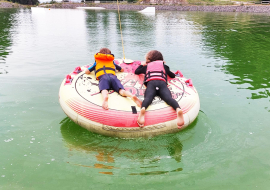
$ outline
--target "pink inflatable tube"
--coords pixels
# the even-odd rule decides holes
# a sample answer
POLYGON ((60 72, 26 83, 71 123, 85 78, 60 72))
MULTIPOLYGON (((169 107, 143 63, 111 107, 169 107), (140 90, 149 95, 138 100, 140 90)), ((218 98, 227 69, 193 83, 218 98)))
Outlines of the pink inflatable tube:
MULTIPOLYGON (((69 118, 79 125, 90 131, 104 135, 125 138, 147 137, 170 133, 174 133, 184 129, 194 121, 199 113, 200 103, 198 94, 191 80, 192 79, 186 79, 180 71, 175 72, 179 75, 175 78, 168 78, 168 86, 171 91, 173 97, 179 104, 183 111, 185 123, 181 129, 178 129, 176 122, 176 115, 175 110, 164 102, 158 97, 156 97, 146 111, 144 128, 140 128, 136 122, 140 111, 140 108, 129 98, 123 97, 117 93, 112 91, 109 94, 109 110, 104 110, 102 107, 102 97, 99 91, 98 84, 93 71, 89 76, 83 72, 90 66, 86 66, 78 67, 65 78, 60 86, 59 95, 59 101, 63 110, 69 118)), ((134 72, 140 64, 140 61, 134 61, 133 63, 129 64, 124 63, 123 60, 116 60, 114 61, 124 69, 124 72, 118 72, 116 75, 126 89, 143 101, 144 96, 145 86, 143 85, 144 75, 135 75, 134 72)))

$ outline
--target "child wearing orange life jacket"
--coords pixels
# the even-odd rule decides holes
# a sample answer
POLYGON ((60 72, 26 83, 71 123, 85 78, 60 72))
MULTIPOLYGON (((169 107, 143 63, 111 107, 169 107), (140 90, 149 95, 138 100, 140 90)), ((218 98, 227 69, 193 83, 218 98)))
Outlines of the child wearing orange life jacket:
POLYGON ((164 64, 163 57, 159 51, 153 50, 148 52, 146 56, 146 62, 141 65, 135 70, 135 74, 145 74, 144 82, 146 89, 144 96, 144 100, 142 103, 141 110, 137 122, 140 127, 143 127, 145 122, 145 111, 152 102, 155 96, 159 96, 163 100, 169 105, 173 107, 176 111, 178 128, 181 128, 184 124, 183 113, 177 101, 173 99, 170 91, 167 86, 167 76, 168 74, 171 78, 175 78, 175 73, 171 72, 168 66, 164 64))
POLYGON ((117 70, 122 72, 123 70, 120 66, 114 63, 114 56, 108 48, 103 48, 101 49, 100 49, 99 53, 95 54, 95 61, 94 65, 88 68, 85 72, 86 74, 90 74, 91 72, 95 70, 96 77, 99 82, 99 89, 101 93, 103 98, 103 102, 102 105, 103 109, 108 110, 108 90, 112 89, 113 90, 121 95, 125 97, 129 97, 140 107, 142 102, 135 96, 130 93, 131 92, 125 91, 125 90, 123 86, 115 74, 117 70))

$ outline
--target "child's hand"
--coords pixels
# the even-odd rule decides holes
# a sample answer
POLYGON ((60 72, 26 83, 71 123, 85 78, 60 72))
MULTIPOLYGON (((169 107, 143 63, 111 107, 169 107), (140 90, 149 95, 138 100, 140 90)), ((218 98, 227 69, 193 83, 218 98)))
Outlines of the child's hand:
POLYGON ((85 74, 90 74, 91 73, 87 68, 85 71, 85 74))
POLYGON ((124 72, 124 70, 125 69, 121 68, 120 72, 124 72))
POLYGON ((146 62, 145 61, 141 61, 141 65, 146 66, 146 62))

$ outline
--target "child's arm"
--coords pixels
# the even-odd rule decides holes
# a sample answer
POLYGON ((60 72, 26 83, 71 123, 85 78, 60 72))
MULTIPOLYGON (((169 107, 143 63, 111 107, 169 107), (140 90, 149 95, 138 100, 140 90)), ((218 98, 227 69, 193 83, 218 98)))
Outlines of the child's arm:
POLYGON ((146 74, 147 66, 145 65, 146 66, 142 65, 141 65, 135 70, 135 74, 146 74))
POLYGON ((170 72, 170 68, 166 65, 164 65, 165 70, 168 76, 172 78, 175 78, 175 74, 171 71, 170 72))
POLYGON ((96 63, 96 62, 84 72, 86 73, 84 74, 89 74, 95 69, 96 63))
POLYGON ((114 64, 116 68, 116 70, 121 71, 119 72, 123 72, 125 70, 118 65, 114 63, 114 64))

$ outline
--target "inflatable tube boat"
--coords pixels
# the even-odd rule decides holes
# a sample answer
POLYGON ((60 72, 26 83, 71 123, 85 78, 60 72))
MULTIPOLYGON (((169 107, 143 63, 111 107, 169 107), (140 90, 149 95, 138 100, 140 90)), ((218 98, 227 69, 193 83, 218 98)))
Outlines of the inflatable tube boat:
MULTIPOLYGON (((184 114, 185 125, 179 130, 176 123, 176 113, 174 109, 168 105, 158 97, 156 97, 146 111, 145 118, 145 126, 141 129, 136 122, 139 115, 140 109, 130 98, 124 97, 113 91, 109 92, 108 110, 103 110, 102 105, 103 99, 98 87, 98 82, 93 71, 88 76, 85 72, 91 65, 86 66, 78 67, 64 79, 60 87, 59 94, 59 101, 63 110, 69 118, 82 127, 90 131, 104 135, 125 138, 146 137, 177 132, 185 128, 193 122, 199 113, 200 103, 198 94, 190 79, 185 78, 180 71, 176 72, 177 76, 174 78, 168 78, 168 85, 173 97, 179 104, 184 114)), ((115 63, 121 66, 125 72, 117 72, 116 74, 126 90, 137 96, 141 100, 143 100, 145 88, 143 84, 144 78, 144 74, 136 75, 134 73, 136 69, 141 63, 140 61, 133 61, 130 65, 119 59, 115 59, 115 63)))

